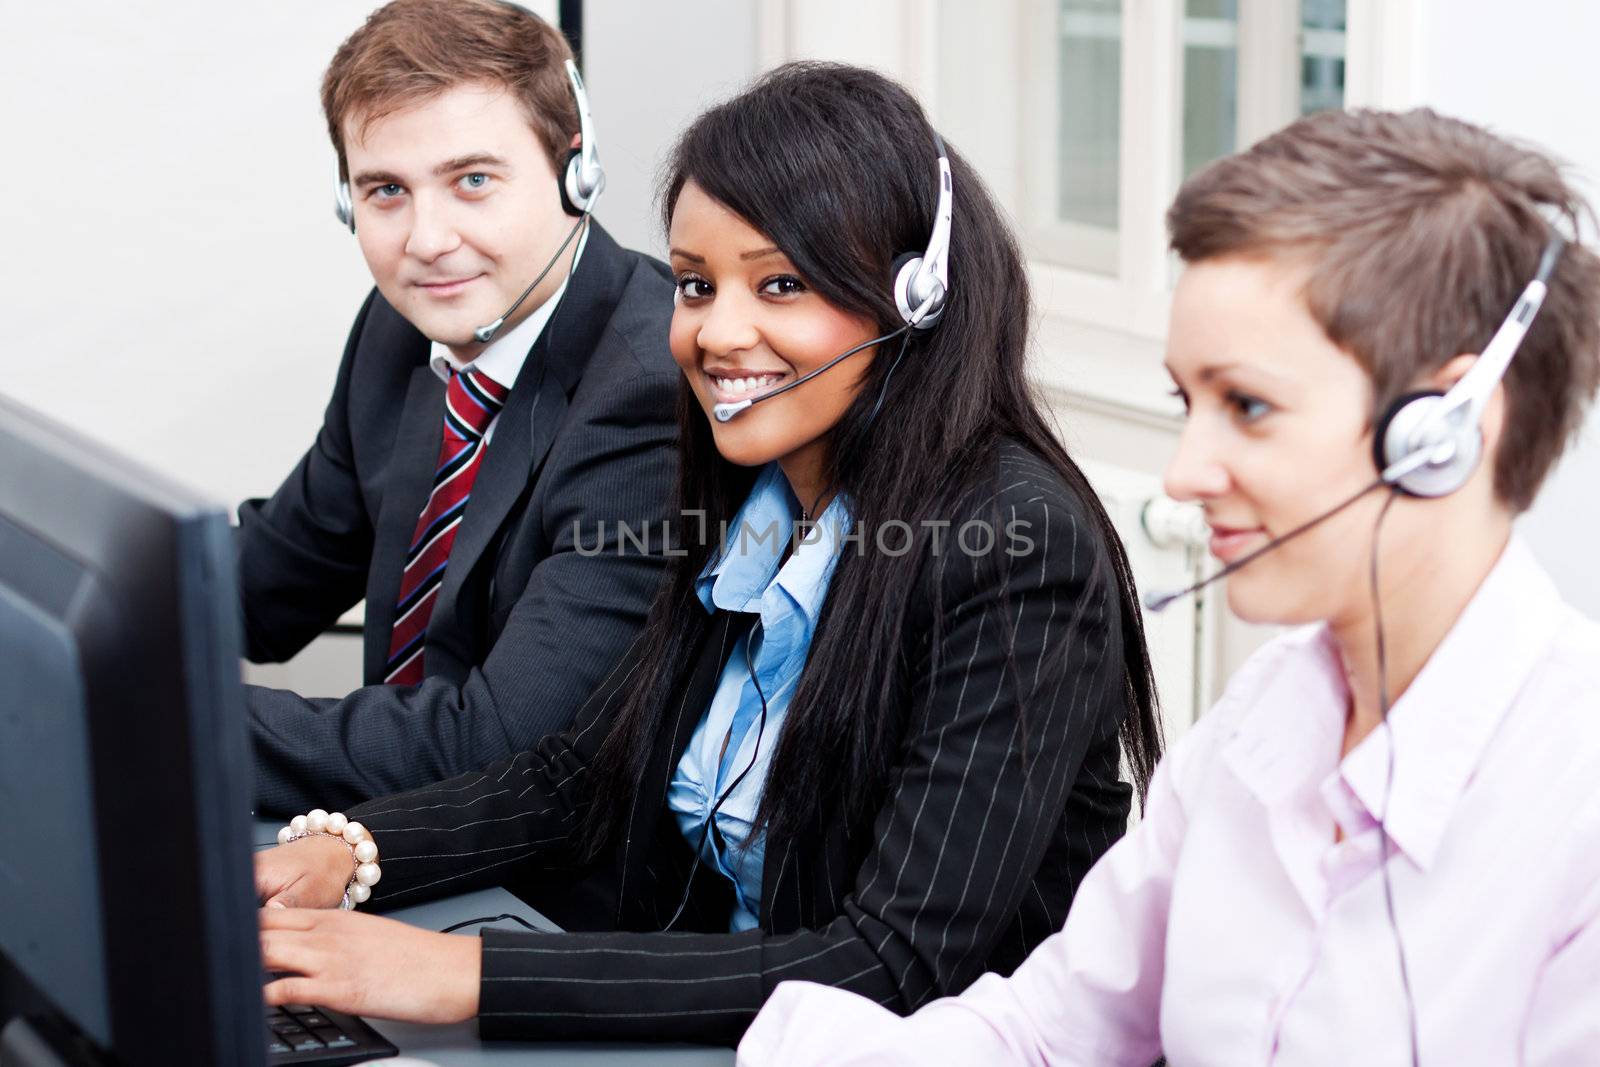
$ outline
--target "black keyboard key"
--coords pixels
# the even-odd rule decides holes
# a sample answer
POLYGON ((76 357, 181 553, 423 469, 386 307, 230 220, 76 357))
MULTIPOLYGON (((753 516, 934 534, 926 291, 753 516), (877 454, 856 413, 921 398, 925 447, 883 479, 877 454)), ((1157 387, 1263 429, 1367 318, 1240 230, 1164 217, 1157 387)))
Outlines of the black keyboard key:
POLYGON ((311 1032, 329 1048, 340 1048, 353 1047, 356 1043, 339 1030, 330 1026, 319 1028, 311 1032))
POLYGON ((289 1005, 278 1008, 268 1008, 264 1014, 268 1065, 343 1064, 397 1054, 395 1048, 359 1017, 303 1005, 289 1005))

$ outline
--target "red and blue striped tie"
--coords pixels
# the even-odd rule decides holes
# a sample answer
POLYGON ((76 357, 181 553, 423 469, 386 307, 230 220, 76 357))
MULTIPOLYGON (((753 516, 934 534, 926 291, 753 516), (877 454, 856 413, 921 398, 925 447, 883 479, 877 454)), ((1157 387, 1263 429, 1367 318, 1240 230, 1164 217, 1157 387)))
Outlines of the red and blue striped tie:
POLYGON ((447 388, 444 429, 432 492, 418 520, 406 559, 395 615, 384 680, 387 684, 414 685, 423 681, 423 641, 452 547, 486 448, 483 435, 506 401, 507 389, 474 368, 461 373, 452 372, 447 388))

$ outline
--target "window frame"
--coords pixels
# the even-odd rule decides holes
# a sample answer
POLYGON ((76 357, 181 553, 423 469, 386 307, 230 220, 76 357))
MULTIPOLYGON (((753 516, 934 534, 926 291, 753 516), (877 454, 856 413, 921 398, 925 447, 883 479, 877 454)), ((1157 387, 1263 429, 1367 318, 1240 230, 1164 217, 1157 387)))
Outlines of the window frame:
MULTIPOLYGON (((1114 401, 1142 413, 1172 417, 1160 364, 1175 268, 1166 246, 1164 215, 1179 182, 1182 154, 1182 28, 1185 0, 1123 0, 1117 254, 1116 271, 1102 273, 1053 261, 1026 221, 1030 180, 1024 143, 1040 122, 1038 70, 1026 60, 1025 44, 1054 0, 888 0, 872 9, 878 33, 864 35, 858 0, 759 0, 757 58, 762 70, 791 59, 822 58, 869 63, 901 81, 919 97, 930 115, 979 169, 997 199, 1019 225, 1041 321, 1108 342, 1122 362, 1141 351, 1139 376, 1159 399, 1130 398, 1128 367, 1096 369, 1092 352, 1069 357, 1045 348, 1035 361, 1035 373, 1047 386, 1112 401, 1097 382, 1116 383, 1123 394, 1114 401)), ((1239 0, 1240 29, 1238 143, 1244 146, 1298 114, 1298 50, 1282 47, 1299 32, 1299 8, 1276 0, 1239 0)), ((1347 0, 1345 106, 1406 106, 1415 99, 1414 50, 1421 37, 1422 0, 1347 0)))

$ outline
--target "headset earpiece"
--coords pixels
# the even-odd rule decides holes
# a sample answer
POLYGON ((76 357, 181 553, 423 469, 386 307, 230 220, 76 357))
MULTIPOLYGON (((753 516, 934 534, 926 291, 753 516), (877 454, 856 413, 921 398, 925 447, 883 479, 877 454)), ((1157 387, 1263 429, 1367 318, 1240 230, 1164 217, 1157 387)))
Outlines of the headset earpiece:
POLYGON ((1468 483, 1483 454, 1482 416, 1492 394, 1501 383, 1521 343, 1542 306, 1552 276, 1566 243, 1561 234, 1552 232, 1541 255, 1537 270, 1498 329, 1468 370, 1446 393, 1434 391, 1412 392, 1398 398, 1374 425, 1374 458, 1385 481, 1411 496, 1440 497, 1456 491, 1468 483))
POLYGON ((953 202, 951 171, 946 149, 941 137, 935 130, 932 135, 937 149, 938 189, 934 223, 925 252, 903 254, 895 260, 892 275, 892 293, 902 321, 910 328, 924 330, 932 328, 943 312, 948 296, 948 262, 953 202))
POLYGON ((569 151, 558 183, 563 207, 569 215, 580 216, 592 212, 595 202, 605 187, 605 174, 598 157, 597 144, 589 102, 583 80, 574 62, 569 59, 564 64, 574 99, 579 122, 579 146, 569 151))
POLYGON ((1435 498, 1447 495, 1461 489, 1471 477, 1482 455, 1483 443, 1481 431, 1476 421, 1461 423, 1446 416, 1446 394, 1435 389, 1404 394, 1393 402, 1374 427, 1374 459, 1380 473, 1426 449, 1437 449, 1446 453, 1398 477, 1392 483, 1397 489, 1413 497, 1435 498))
POLYGON ((356 229, 353 208, 353 202, 348 182, 341 177, 336 175, 335 188, 335 213, 338 220, 343 225, 354 235, 356 229))
POLYGON ((581 148, 569 149, 565 159, 561 179, 558 183, 559 194, 564 211, 574 217, 584 215, 589 209, 604 184, 603 170, 598 181, 591 178, 585 182, 584 154, 581 148))
POLYGON ((929 329, 934 325, 942 312, 946 295, 945 289, 936 277, 922 271, 925 256, 915 253, 905 253, 895 259, 892 269, 892 289, 896 305, 904 322, 919 329, 929 329), (915 315, 925 304, 927 308, 919 318, 915 315))

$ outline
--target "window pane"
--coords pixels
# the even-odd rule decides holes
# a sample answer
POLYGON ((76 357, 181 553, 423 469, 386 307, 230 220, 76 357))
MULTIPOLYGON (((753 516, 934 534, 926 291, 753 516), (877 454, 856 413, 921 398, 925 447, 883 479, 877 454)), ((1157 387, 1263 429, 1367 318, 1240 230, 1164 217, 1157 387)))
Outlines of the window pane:
POLYGON ((1319 111, 1344 107, 1346 39, 1346 0, 1302 0, 1300 114, 1304 115, 1319 111))
POLYGON ((1119 207, 1120 105, 1122 0, 1059 0, 1058 157, 1057 220, 1115 230, 1119 207))
POLYGON ((1236 150, 1238 118, 1238 23, 1237 0, 1187 0, 1183 25, 1183 86, 1182 177, 1187 177, 1207 163, 1236 150))

